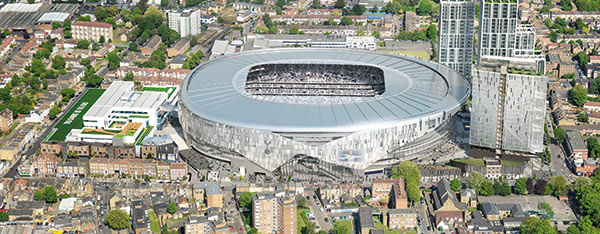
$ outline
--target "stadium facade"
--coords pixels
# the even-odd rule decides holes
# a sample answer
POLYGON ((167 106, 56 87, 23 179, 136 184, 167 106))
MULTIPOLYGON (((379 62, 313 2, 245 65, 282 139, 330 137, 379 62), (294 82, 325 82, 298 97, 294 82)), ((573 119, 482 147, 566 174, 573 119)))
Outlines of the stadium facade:
POLYGON ((300 156, 323 162, 317 166, 350 168, 354 170, 362 170, 374 162, 395 157, 415 157, 425 148, 430 148, 441 140, 440 135, 447 135, 449 122, 469 96, 469 86, 464 77, 445 66, 416 58, 364 51, 339 49, 303 49, 288 49, 261 50, 238 53, 209 61, 201 65, 189 74, 182 86, 179 104, 179 117, 187 143, 203 153, 217 157, 244 157, 272 172, 300 156))

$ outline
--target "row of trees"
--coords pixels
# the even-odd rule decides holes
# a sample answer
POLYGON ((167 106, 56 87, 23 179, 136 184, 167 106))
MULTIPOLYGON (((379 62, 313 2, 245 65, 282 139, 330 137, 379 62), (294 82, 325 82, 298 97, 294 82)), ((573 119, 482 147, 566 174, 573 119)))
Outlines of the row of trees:
MULTIPOLYGON (((469 175, 467 186, 476 190, 478 194, 486 196, 493 195, 500 195, 504 196, 512 194, 511 193, 523 195, 527 194, 548 195, 559 196, 565 194, 566 180, 561 176, 554 176, 549 183, 543 179, 523 178, 517 179, 512 187, 507 183, 502 181, 502 179, 493 182, 484 177, 481 173, 473 172, 469 175)), ((458 183, 453 181, 454 185, 450 184, 453 190, 457 191, 460 186, 458 183)))
POLYGON ((421 194, 419 188, 421 176, 420 172, 417 166, 413 162, 405 161, 400 163, 395 167, 393 169, 393 173, 392 178, 403 178, 405 183, 405 187, 409 201, 414 204, 420 201, 420 196, 421 194))

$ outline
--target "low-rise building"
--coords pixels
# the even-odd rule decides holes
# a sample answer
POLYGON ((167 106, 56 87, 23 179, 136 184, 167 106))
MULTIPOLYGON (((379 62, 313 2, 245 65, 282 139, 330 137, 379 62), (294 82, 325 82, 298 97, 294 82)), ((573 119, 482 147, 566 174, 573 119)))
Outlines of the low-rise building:
POLYGON ((11 129, 13 122, 13 113, 10 109, 6 108, 0 112, 0 130, 4 132, 9 132, 11 129))
POLYGON ((585 161, 588 157, 588 150, 586 145, 583 140, 582 136, 576 131, 567 131, 566 134, 567 135, 566 140, 566 148, 567 156, 573 160, 580 159, 585 161))
POLYGON ((411 229, 418 226, 418 215, 415 209, 391 209, 388 213, 388 229, 411 229))
POLYGON ((102 37, 106 41, 113 39, 113 29, 111 24, 104 23, 98 22, 80 21, 76 21, 71 24, 72 29, 71 31, 73 39, 80 40, 90 40, 99 41, 102 37))
POLYGON ((189 50, 190 39, 186 37, 183 37, 176 41, 171 47, 167 49, 167 54, 169 57, 173 57, 184 53, 188 48, 189 50))
POLYGON ((140 48, 140 52, 145 56, 149 56, 156 50, 157 50, 162 42, 162 40, 160 36, 158 35, 154 35, 140 48))

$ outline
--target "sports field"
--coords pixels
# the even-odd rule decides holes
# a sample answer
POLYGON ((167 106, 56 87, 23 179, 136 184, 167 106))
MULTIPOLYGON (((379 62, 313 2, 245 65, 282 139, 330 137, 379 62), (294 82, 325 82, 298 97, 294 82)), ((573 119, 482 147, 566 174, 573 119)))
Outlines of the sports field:
POLYGON ((404 55, 421 58, 427 60, 431 59, 430 58, 430 51, 420 50, 413 50, 395 51, 386 51, 382 50, 378 52, 382 52, 391 53, 404 55))
POLYGON ((83 121, 82 117, 93 105, 103 93, 104 93, 105 89, 89 89, 70 110, 64 115, 61 118, 54 128, 57 130, 50 132, 51 136, 47 137, 46 136, 46 140, 55 141, 64 141, 69 132, 73 129, 79 129, 83 128, 83 121))
POLYGON ((172 94, 173 94, 176 89, 176 87, 144 87, 140 90, 143 91, 151 91, 166 92, 168 94, 168 98, 170 98, 172 94))

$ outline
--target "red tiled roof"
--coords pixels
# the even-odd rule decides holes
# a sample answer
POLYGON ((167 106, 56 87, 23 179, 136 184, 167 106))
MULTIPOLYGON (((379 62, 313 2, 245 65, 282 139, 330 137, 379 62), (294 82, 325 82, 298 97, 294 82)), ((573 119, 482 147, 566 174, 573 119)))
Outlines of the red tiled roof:
POLYGON ((600 107, 600 102, 596 102, 588 101, 583 105, 586 106, 600 107))
POLYGON ((74 26, 83 26, 94 27, 98 27, 107 28, 112 27, 112 25, 107 23, 96 22, 84 21, 77 21, 72 24, 74 26))

